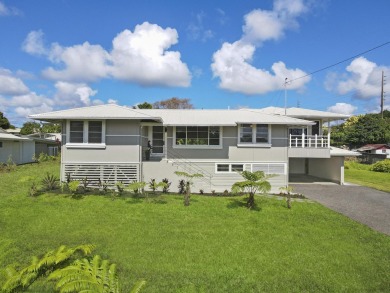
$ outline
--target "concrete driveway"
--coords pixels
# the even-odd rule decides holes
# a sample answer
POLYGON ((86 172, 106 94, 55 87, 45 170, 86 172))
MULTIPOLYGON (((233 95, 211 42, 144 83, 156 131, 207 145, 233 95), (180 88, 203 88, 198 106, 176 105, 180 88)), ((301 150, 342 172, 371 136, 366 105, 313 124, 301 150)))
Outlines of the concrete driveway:
POLYGON ((328 183, 322 184, 289 184, 294 188, 294 192, 302 193, 305 196, 310 199, 318 202, 331 209, 368 226, 380 232, 390 235, 390 193, 384 192, 361 186, 353 185, 339 185, 328 183))

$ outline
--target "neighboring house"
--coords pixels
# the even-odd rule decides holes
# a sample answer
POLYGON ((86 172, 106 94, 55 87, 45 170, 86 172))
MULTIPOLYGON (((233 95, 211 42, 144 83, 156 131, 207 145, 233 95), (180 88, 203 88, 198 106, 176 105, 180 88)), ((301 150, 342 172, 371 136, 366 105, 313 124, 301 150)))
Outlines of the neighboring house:
POLYGON ((356 150, 359 152, 373 154, 377 154, 386 155, 387 158, 390 158, 390 145, 384 144, 368 144, 363 146, 356 150))
POLYGON ((35 144, 33 140, 28 138, 15 136, 15 135, 8 133, 4 130, 0 129, 0 163, 6 163, 10 158, 14 163, 18 164, 31 163, 35 150, 35 144))
POLYGON ((13 129, 9 128, 9 129, 4 130, 8 133, 15 135, 19 135, 21 130, 21 128, 17 128, 13 129))
POLYGON ((305 116, 305 120, 276 113, 268 114, 267 109, 213 110, 197 110, 135 109, 111 104, 32 115, 28 118, 62 124, 61 180, 65 180, 67 174, 76 179, 82 179, 86 177, 91 181, 116 182, 148 181, 153 178, 160 182, 164 177, 173 182, 171 189, 175 189, 179 180, 174 171, 184 171, 188 173, 202 173, 205 177, 195 180, 193 189, 195 193, 202 188, 205 192, 230 190, 232 184, 243 178, 237 173, 244 170, 255 171, 260 170, 275 176, 270 179, 274 193, 280 187, 288 185, 290 176, 297 174, 319 177, 344 184, 344 157, 357 155, 356 153, 334 148, 329 145, 330 135, 322 135, 322 124, 326 121, 345 119, 349 116, 332 113, 299 109, 303 113, 311 112, 312 116, 305 116), (148 148, 148 140, 153 146, 149 159, 148 148))
POLYGON ((61 133, 33 133, 35 134, 31 134, 24 136, 34 140, 35 142, 35 155, 38 156, 42 153, 43 153, 47 154, 51 156, 55 156, 58 155, 60 148, 61 142, 61 133))

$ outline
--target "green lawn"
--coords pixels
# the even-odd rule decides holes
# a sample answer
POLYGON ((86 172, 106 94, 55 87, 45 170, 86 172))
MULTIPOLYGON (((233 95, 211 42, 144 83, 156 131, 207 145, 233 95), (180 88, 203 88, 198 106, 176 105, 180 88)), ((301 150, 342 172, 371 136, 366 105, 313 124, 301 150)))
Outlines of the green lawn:
MULTIPOLYGON (((222 197, 192 196, 190 207, 184 207, 182 196, 168 195, 145 199, 127 197, 113 200, 107 196, 88 196, 77 200, 66 196, 45 194, 35 198, 27 197, 27 191, 32 181, 43 177, 46 171, 58 174, 58 163, 43 163, 39 165, 21 166, 14 173, 0 173, 0 263, 3 267, 10 263, 28 264, 31 255, 39 255, 62 244, 72 246, 84 243, 91 243, 97 246, 95 253, 118 264, 119 276, 124 292, 128 292, 134 282, 139 279, 144 279, 148 282, 141 292, 335 292, 388 292, 390 285, 390 237, 382 234, 329 210, 318 204, 309 202, 293 202, 292 210, 286 209, 284 201, 266 197, 256 197, 260 210, 250 211, 242 206, 243 197, 222 197)), ((53 292, 52 287, 38 282, 28 292, 53 292)), ((0 284, 5 277, 0 274, 0 284)))
POLYGON ((390 174, 388 173, 370 171, 369 169, 371 165, 361 164, 354 162, 346 162, 345 167, 346 165, 345 172, 345 181, 369 187, 388 192, 390 192, 390 174))

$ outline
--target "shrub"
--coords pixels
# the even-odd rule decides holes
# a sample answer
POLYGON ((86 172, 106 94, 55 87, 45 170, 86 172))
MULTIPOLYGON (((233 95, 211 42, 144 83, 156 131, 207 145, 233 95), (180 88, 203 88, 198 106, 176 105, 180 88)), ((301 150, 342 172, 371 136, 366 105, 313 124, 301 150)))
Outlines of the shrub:
POLYGON ((186 183, 184 179, 181 179, 179 182, 178 188, 179 190, 179 194, 184 194, 186 189, 186 183))
POLYGON ((39 192, 37 187, 34 181, 30 187, 29 192, 28 191, 29 196, 33 197, 38 196, 39 192))
POLYGON ((384 159, 386 160, 376 162, 376 163, 372 165, 370 169, 371 171, 380 172, 390 173, 390 159, 384 159))
POLYGON ((142 194, 143 192, 144 186, 145 188, 146 183, 141 181, 139 182, 135 181, 131 183, 130 183, 127 188, 128 189, 132 191, 136 194, 142 194))
POLYGON ((157 188, 158 188, 157 185, 158 185, 156 181, 156 179, 151 179, 149 183, 149 187, 152 191, 154 194, 157 188))
POLYGON ((43 178, 42 183, 42 184, 45 190, 56 190, 54 189, 58 188, 59 179, 55 176, 48 173, 47 173, 45 177, 43 178))
POLYGON ((68 185, 69 191, 73 194, 71 195, 75 195, 77 193, 80 183, 81 182, 74 180, 76 181, 72 181, 68 183, 68 185))
POLYGON ((169 182, 168 178, 165 178, 161 181, 164 183, 163 188, 163 193, 165 193, 165 194, 169 192, 169 188, 171 184, 171 182, 169 182))
POLYGON ((202 196, 204 194, 204 190, 202 189, 200 189, 199 192, 202 196))
POLYGON ((120 196, 121 195, 122 195, 124 191, 125 187, 125 185, 121 182, 117 182, 116 185, 117 190, 120 196))

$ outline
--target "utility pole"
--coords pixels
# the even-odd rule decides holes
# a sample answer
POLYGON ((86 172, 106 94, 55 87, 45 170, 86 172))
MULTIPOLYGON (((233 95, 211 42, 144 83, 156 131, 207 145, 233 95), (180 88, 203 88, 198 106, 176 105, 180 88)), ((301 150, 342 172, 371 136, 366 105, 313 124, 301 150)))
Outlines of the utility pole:
POLYGON ((383 118, 384 98, 384 71, 382 71, 382 75, 381 90, 381 116, 383 120, 383 118))
POLYGON ((286 89, 288 81, 288 80, 287 76, 285 79, 284 88, 284 115, 287 116, 287 91, 286 89))

